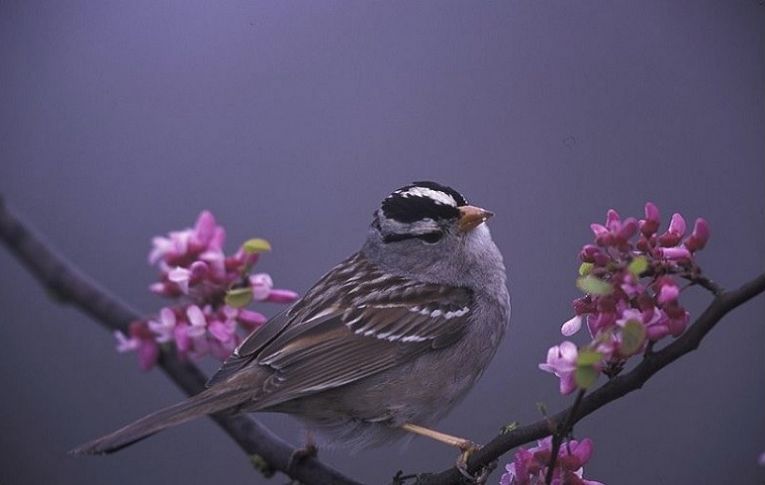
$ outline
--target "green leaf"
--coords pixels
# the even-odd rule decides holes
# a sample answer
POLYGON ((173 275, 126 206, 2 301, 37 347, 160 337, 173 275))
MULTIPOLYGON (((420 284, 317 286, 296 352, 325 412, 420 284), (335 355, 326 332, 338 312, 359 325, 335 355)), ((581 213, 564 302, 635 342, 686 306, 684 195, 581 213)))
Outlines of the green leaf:
POLYGON ((646 332, 644 326, 639 322, 635 320, 628 320, 622 330, 622 343, 620 351, 626 356, 631 355, 639 351, 646 337, 646 332))
POLYGON ((247 306, 253 299, 252 288, 237 288, 227 291, 225 298, 225 303, 230 306, 234 308, 241 308, 247 306))
POLYGON ((577 367, 584 367, 591 366, 599 362, 603 357, 601 353, 595 351, 587 350, 583 350, 579 352, 577 359, 577 367))
POLYGON ((575 372, 575 381, 578 387, 582 389, 587 389, 591 387, 596 381, 600 372, 592 366, 583 366, 577 368, 575 372))
POLYGON ((250 455, 250 462, 254 468, 264 475, 265 478, 270 478, 275 475, 276 470, 267 462, 265 458, 258 454, 250 455))
POLYGON ((547 412, 547 408, 544 402, 538 402, 537 401, 536 406, 538 410, 542 416, 547 417, 548 413, 547 412))
POLYGON ((578 272, 579 276, 585 276, 589 274, 594 266, 594 264, 593 263, 583 262, 580 266, 578 272))
POLYGON ((254 238, 246 241, 242 246, 244 251, 249 254, 267 252, 271 250, 271 245, 267 240, 258 238, 254 238))
POLYGON ((513 431, 519 427, 520 423, 516 421, 514 421, 504 426, 500 429, 500 434, 505 434, 513 431))
POLYGON ((577 279, 577 287, 584 292, 589 294, 598 296, 610 294, 613 290, 612 285, 594 276, 588 275, 577 279))
POLYGON ((632 260, 628 266, 628 270, 636 277, 638 277, 648 269, 648 259, 644 256, 638 256, 632 260))

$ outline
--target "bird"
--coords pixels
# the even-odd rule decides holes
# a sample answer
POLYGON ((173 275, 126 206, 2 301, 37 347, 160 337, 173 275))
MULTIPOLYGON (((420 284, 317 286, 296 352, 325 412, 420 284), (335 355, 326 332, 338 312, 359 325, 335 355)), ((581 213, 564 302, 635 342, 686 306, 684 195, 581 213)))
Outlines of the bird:
POLYGON ((325 444, 361 448, 391 442, 413 434, 426 436, 456 447, 465 452, 476 446, 472 441, 436 431, 431 427, 462 399, 484 371, 497 350, 510 320, 511 307, 504 260, 485 223, 494 213, 471 204, 455 189, 432 181, 419 181, 400 187, 385 197, 373 216, 362 248, 330 270, 299 300, 246 337, 209 381, 206 389, 191 398, 151 414, 109 434, 73 449, 74 454, 110 454, 163 430, 205 415, 246 413, 262 411, 292 414, 325 444))

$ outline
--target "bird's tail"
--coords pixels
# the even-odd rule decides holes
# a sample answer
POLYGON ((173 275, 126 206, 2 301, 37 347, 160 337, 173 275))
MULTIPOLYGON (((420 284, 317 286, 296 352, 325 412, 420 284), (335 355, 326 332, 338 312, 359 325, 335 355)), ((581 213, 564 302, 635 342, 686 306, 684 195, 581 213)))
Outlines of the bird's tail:
POLYGON ((70 451, 70 454, 82 455, 105 454, 115 452, 150 436, 167 428, 175 426, 205 415, 214 414, 236 407, 247 399, 247 394, 240 389, 222 391, 214 388, 210 388, 186 400, 148 415, 114 432, 84 444, 70 451))

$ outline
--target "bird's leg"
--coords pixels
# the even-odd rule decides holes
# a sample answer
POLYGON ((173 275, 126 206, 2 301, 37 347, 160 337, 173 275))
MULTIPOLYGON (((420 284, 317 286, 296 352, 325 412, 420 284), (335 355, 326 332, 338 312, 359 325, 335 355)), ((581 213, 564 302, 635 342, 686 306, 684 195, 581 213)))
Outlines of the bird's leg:
POLYGON ((318 454, 318 449, 313 432, 309 430, 306 430, 304 435, 303 446, 294 450, 290 456, 287 467, 287 470, 291 470, 294 465, 304 459, 317 456, 318 454))
POLYGON ((469 440, 444 433, 414 424, 408 423, 401 426, 401 429, 416 434, 430 438, 450 446, 456 447, 463 451, 463 452, 471 448, 475 448, 477 445, 473 442, 469 440))
POLYGON ((401 426, 401 428, 409 432, 430 438, 453 447, 457 447, 461 452, 457 460, 456 465, 459 471, 466 477, 472 480, 476 478, 471 475, 467 470, 467 461, 471 454, 481 448, 481 446, 470 440, 458 437, 413 424, 408 423, 401 426))

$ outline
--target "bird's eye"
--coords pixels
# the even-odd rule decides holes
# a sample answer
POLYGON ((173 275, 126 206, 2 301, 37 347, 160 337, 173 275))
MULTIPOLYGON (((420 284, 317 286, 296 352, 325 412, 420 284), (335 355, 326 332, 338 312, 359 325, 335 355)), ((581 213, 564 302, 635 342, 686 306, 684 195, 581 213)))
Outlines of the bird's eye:
POLYGON ((440 231, 435 231, 433 232, 427 233, 419 236, 420 239, 429 244, 434 244, 441 240, 444 234, 440 231))

